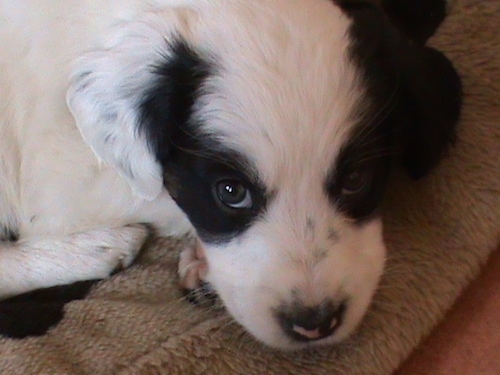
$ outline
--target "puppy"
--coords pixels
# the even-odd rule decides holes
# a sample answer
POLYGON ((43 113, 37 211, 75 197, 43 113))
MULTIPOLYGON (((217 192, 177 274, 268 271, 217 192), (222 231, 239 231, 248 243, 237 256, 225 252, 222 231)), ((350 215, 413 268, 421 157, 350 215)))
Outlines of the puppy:
POLYGON ((273 347, 292 349, 340 341, 354 331, 366 311, 384 268, 385 251, 379 207, 392 163, 401 163, 414 179, 427 175, 451 142, 460 107, 460 81, 451 64, 440 52, 422 45, 444 17, 445 1, 395 1, 382 2, 386 12, 366 2, 323 0, 107 0, 96 2, 69 1, 1 0, 0 5, 0 237, 0 298, 4 298, 36 289, 108 276, 116 269, 131 264, 147 237, 149 225, 162 236, 195 233, 195 245, 182 252, 179 271, 185 285, 194 289, 204 281, 220 296, 230 314, 256 338, 273 347))

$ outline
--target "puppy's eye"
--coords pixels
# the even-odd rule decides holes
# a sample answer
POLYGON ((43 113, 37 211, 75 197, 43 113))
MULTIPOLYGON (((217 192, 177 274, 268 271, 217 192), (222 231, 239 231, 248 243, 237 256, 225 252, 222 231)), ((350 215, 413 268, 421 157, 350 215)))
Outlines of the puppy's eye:
POLYGON ((252 197, 250 191, 242 181, 235 179, 225 179, 218 181, 215 185, 215 192, 216 198, 226 206, 235 209, 247 209, 252 207, 253 203, 252 197))
POLYGON ((364 168, 360 168, 351 171, 344 179, 342 183, 341 195, 348 196, 360 193, 368 187, 371 181, 371 174, 368 169, 364 168))

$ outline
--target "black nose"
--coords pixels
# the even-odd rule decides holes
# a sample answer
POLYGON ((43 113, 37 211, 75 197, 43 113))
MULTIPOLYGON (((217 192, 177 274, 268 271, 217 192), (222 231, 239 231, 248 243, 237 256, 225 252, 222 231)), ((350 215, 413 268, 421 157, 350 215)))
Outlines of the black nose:
POLYGON ((343 316, 346 309, 345 303, 335 304, 331 301, 324 301, 320 304, 315 306, 306 306, 296 302, 289 306, 284 306, 277 311, 277 317, 284 331, 293 339, 299 341, 316 341, 331 336, 338 328, 342 323, 343 316))

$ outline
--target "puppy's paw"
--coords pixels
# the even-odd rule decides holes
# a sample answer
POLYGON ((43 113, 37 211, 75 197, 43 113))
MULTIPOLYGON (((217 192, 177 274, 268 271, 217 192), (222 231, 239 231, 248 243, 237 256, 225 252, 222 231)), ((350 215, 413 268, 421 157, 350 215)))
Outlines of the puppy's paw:
POLYGON ((179 261, 178 270, 180 287, 185 290, 192 290, 200 287, 202 284, 207 272, 207 266, 203 247, 200 241, 196 239, 193 244, 189 244, 181 251, 179 261))
POLYGON ((187 298, 190 302, 198 305, 213 304, 217 297, 210 285, 204 281, 208 270, 203 246, 197 238, 194 243, 187 246, 181 251, 178 268, 179 280, 180 286, 187 298))
POLYGON ((101 276, 106 277, 131 265, 142 249, 146 241, 151 236, 152 231, 147 225, 141 224, 135 224, 117 228, 105 229, 92 232, 91 235, 96 241, 96 250, 93 255, 101 259, 102 273, 101 276))

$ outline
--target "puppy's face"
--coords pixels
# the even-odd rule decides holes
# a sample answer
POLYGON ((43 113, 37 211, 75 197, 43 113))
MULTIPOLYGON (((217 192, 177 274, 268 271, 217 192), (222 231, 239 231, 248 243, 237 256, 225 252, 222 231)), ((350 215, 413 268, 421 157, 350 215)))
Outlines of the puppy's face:
POLYGON ((85 138, 103 160, 116 166, 138 192, 151 199, 164 185, 192 223, 202 241, 208 265, 207 281, 216 290, 234 318, 259 340, 276 347, 289 348, 338 341, 350 334, 363 317, 383 270, 385 250, 378 210, 392 157, 396 149, 395 108, 403 102, 398 91, 401 79, 392 62, 380 58, 382 38, 369 47, 356 25, 356 15, 346 13, 330 1, 219 2, 153 12, 118 33, 111 45, 83 57, 77 65, 68 101, 85 138))
MULTIPOLYGON (((172 138, 174 146, 163 162, 166 186, 175 200, 188 216, 202 239, 208 264, 207 280, 218 293, 233 316, 258 338, 272 346, 295 347, 307 342, 338 340, 350 333, 364 313, 382 272, 385 254, 380 219, 376 211, 387 175, 389 143, 387 137, 362 118, 358 98, 364 97, 357 70, 350 64, 346 41, 330 37, 331 44, 337 44, 336 53, 322 53, 319 46, 310 46, 296 34, 285 40, 265 40, 273 56, 266 56, 258 49, 247 56, 224 57, 208 66, 191 52, 179 46, 181 60, 204 74, 186 126, 172 138), (314 56, 302 67, 291 62, 304 53, 314 56), (295 58, 282 58, 282 54, 295 54, 295 58), (273 58, 273 63, 266 63, 265 58, 273 58)), ((150 119, 151 102, 147 102, 146 118, 150 119)), ((336 28, 318 38, 331 34, 342 35, 336 28)))

